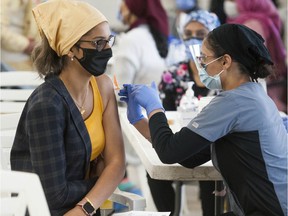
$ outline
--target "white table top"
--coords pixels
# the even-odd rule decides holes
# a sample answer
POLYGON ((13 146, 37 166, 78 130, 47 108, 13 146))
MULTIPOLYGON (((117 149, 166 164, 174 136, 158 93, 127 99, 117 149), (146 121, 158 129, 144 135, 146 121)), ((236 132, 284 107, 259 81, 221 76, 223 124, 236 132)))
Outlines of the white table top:
MULTIPOLYGON (((142 136, 129 122, 126 115, 126 108, 119 107, 120 120, 122 128, 123 134, 127 139, 139 157, 146 170, 152 178, 156 179, 167 180, 192 181, 190 180, 222 180, 220 173, 214 168, 211 161, 204 164, 193 169, 189 169, 184 167, 179 164, 163 164, 160 160, 157 154, 153 148, 151 143, 142 136)), ((170 126, 174 133, 180 129, 180 125, 178 119, 178 113, 175 111, 166 111, 167 118, 173 122, 170 126)))

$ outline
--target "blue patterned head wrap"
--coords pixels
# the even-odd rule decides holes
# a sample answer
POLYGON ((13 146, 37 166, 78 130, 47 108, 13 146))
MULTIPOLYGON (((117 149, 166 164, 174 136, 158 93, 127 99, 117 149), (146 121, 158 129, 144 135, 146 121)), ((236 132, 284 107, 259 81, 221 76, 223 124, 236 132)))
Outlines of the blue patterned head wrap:
POLYGON ((189 23, 192 21, 196 21, 204 25, 209 31, 209 32, 213 30, 215 28, 219 26, 220 26, 220 22, 216 14, 208 12, 209 11, 203 10, 195 10, 197 11, 193 11, 188 14, 187 15, 185 20, 184 27, 189 23))

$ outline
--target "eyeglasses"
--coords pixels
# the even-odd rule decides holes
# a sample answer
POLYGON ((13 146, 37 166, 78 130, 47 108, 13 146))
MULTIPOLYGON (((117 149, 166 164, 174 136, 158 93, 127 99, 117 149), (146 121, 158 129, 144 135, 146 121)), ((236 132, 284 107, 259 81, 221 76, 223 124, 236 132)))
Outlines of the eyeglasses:
POLYGON ((206 62, 207 60, 207 58, 212 57, 216 57, 214 56, 200 55, 201 56, 196 56, 197 59, 200 64, 202 64, 206 62))
POLYGON ((205 64, 204 61, 205 63, 208 57, 213 57, 215 58, 215 56, 209 56, 204 55, 196 57, 200 65, 205 69, 206 69, 208 65, 218 60, 224 56, 225 55, 223 55, 213 60, 208 63, 205 64))
POLYGON ((84 40, 80 40, 77 42, 90 42, 97 50, 98 51, 100 52, 101 51, 105 48, 107 44, 111 47, 114 45, 115 41, 115 35, 110 35, 108 39, 109 40, 103 39, 96 40, 92 41, 84 40))

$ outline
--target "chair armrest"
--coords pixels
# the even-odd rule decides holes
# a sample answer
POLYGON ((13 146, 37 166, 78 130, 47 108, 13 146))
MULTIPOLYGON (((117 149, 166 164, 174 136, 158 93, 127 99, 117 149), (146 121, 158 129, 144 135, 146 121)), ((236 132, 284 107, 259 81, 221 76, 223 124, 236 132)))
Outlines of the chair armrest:
POLYGON ((136 194, 131 193, 122 191, 117 188, 114 192, 109 198, 111 201, 124 205, 128 207, 129 211, 133 210, 142 211, 144 210, 146 206, 146 202, 145 198, 136 194))

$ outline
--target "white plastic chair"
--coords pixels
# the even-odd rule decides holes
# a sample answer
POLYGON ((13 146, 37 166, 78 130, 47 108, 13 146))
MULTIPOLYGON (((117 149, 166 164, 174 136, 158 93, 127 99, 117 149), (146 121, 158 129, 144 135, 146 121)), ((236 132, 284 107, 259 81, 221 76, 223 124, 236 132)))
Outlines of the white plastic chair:
POLYGON ((31 216, 50 216, 50 214, 42 186, 39 178, 37 174, 31 173, 14 171, 4 170, 0 170, 1 178, 1 216, 24 216, 27 207, 30 215, 31 216), (16 193, 18 196, 11 196, 12 193, 16 193))
POLYGON ((0 114, 1 134, 0 132, 1 144, 1 168, 5 170, 9 170, 11 169, 10 164, 10 153, 14 138, 15 137, 16 129, 21 113, 11 113, 9 114, 0 114))
POLYGON ((33 71, 11 71, 7 72, 1 72, 0 75, 1 90, 0 99, 0 113, 13 113, 22 111, 26 101, 33 91, 38 86, 44 82, 44 80, 40 78, 37 72, 33 71))
MULTIPOLYGON (((1 165, 2 169, 8 171, 11 169, 10 164, 10 153, 15 135, 16 130, 21 114, 19 113, 12 113, 10 114, 0 114, 1 129, 0 133, 1 141, 1 165)), ((117 188, 114 193, 110 196, 109 200, 123 205, 127 206, 127 210, 132 210, 143 211, 146 206, 146 199, 141 196, 132 193, 121 191, 117 188)), ((44 214, 36 214, 36 216, 42 215, 45 216, 44 214)), ((105 210, 105 212, 109 212, 112 210, 105 210)), ((22 199, 20 196, 18 199, 22 199)), ((25 214, 19 214, 22 216, 25 214)), ((31 213, 30 216, 34 216, 31 213)), ((19 208, 22 209, 21 205, 19 208)), ((18 182, 19 180, 21 178, 18 178, 18 182)), ((2 216, 2 211, 0 215, 2 216)), ((2 193, 1 196, 2 199, 2 193)))

